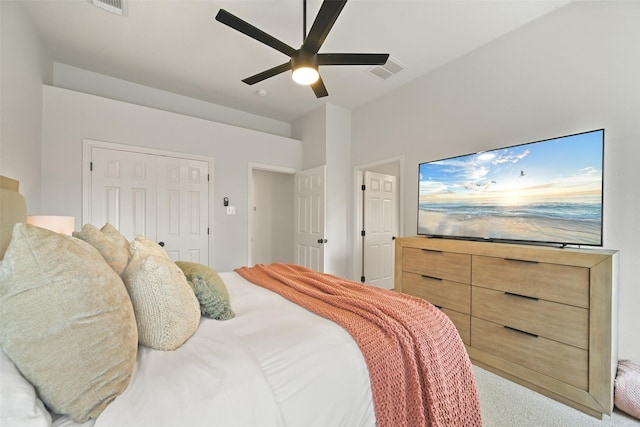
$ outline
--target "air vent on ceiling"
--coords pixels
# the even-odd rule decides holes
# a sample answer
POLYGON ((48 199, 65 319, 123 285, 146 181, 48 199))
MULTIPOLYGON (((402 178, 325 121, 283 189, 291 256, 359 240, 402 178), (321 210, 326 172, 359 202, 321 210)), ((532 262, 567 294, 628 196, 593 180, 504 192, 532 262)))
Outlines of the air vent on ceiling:
POLYGON ((123 16, 127 14, 127 0, 87 0, 94 5, 110 12, 118 14, 123 16))
POLYGON ((393 57, 389 57, 385 64, 372 67, 366 71, 370 72, 369 73, 383 80, 388 78, 400 72, 406 68, 406 66, 393 57))

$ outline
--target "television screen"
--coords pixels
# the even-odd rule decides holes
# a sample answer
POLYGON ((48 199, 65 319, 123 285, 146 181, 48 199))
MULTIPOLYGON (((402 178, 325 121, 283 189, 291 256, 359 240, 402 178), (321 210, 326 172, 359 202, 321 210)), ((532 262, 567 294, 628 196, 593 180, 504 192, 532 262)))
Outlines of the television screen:
POLYGON ((602 245, 604 129, 592 131, 419 164, 418 234, 436 237, 459 238, 478 240, 513 241, 567 245, 602 245))

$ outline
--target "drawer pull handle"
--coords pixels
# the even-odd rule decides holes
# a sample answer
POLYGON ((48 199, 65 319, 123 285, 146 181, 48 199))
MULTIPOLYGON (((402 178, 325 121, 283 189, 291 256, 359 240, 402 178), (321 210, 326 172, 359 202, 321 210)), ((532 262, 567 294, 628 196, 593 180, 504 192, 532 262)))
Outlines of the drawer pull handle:
POLYGON ((522 298, 531 300, 538 301, 539 299, 539 298, 523 295, 513 293, 509 292, 504 292, 505 295, 522 298))
POLYGON ((442 253, 442 251, 438 250, 428 249, 422 248, 420 249, 424 252, 437 253, 442 253))
POLYGON ((508 326, 504 325, 504 328, 509 330, 523 334, 536 338, 538 338, 538 335, 528 332, 508 326))
POLYGON ((515 262, 528 263, 532 264, 536 264, 540 263, 538 261, 526 260, 510 258, 504 258, 505 261, 515 262))
POLYGON ((431 280, 442 281, 443 279, 436 277, 425 275, 421 275, 421 277, 427 279, 431 280))

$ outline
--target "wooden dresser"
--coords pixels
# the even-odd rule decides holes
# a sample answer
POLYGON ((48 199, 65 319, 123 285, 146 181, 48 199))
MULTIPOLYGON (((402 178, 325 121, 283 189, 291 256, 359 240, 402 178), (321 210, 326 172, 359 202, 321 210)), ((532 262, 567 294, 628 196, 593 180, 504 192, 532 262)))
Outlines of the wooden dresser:
POLYGON ((440 308, 449 316, 457 328, 473 363, 596 417, 611 413, 613 406, 613 385, 617 364, 617 251, 590 249, 578 249, 414 237, 396 238, 395 265, 395 290, 423 298, 440 308))

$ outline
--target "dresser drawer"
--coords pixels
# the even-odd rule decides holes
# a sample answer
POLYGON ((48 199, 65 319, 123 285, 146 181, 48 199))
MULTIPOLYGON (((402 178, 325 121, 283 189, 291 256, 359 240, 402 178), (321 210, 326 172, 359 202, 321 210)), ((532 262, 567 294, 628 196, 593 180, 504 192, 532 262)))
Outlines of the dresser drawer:
POLYGON ((442 308, 442 310, 452 321, 459 333, 464 344, 469 346, 471 343, 471 333, 470 316, 467 314, 460 313, 456 311, 450 310, 446 308, 442 308))
POLYGON ((588 350, 588 339, 589 313, 587 309, 574 306, 529 298, 494 290, 477 287, 472 288, 472 316, 505 325, 537 335, 588 350))
POLYGON ((552 264, 482 256, 474 256, 472 262, 473 267, 472 280, 473 285, 504 291, 585 308, 589 308, 589 268, 552 264))
POLYGON ((438 279, 429 276, 425 277, 419 274, 411 273, 403 273, 403 282, 402 286, 403 292, 415 296, 425 299, 439 307, 445 307, 466 314, 470 314, 470 304, 471 296, 470 285, 446 280, 438 279))
POLYGON ((470 284, 471 274, 471 255, 416 248, 405 247, 403 250, 402 267, 403 271, 429 276, 436 278, 470 284))
POLYGON ((588 351, 581 349, 539 336, 535 336, 510 329, 502 325, 473 317, 471 317, 471 325, 472 347, 476 348, 535 371, 556 379, 584 390, 588 390, 589 383, 588 366, 588 351))

